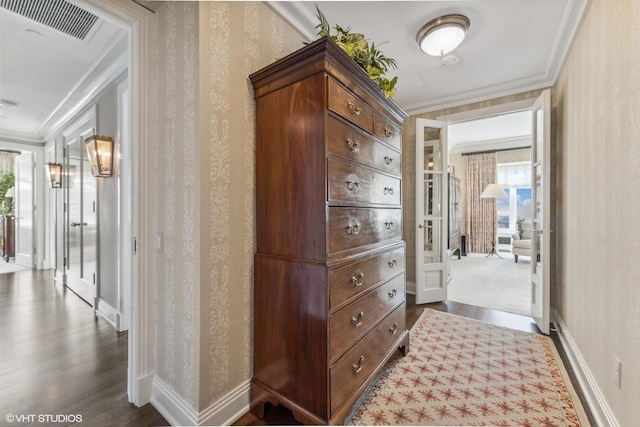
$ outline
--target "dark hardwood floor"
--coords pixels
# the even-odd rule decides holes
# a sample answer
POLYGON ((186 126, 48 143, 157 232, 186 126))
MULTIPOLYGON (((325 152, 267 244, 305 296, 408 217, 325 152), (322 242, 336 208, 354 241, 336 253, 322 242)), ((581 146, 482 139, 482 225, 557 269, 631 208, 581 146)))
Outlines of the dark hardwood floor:
MULTIPOLYGON (((71 291, 53 282, 52 271, 28 271, 0 274, 0 425, 6 425, 7 416, 78 415, 82 417, 82 426, 148 426, 169 425, 150 403, 139 408, 127 401, 127 333, 118 333, 103 319, 95 315, 91 307, 71 291)), ((407 326, 411 329, 426 307, 516 329, 540 333, 531 318, 503 312, 452 302, 416 305, 414 296, 407 295, 407 326)), ((249 412, 233 425, 299 425, 286 408, 267 406, 264 419, 258 419, 249 412)), ((14 421, 13 425, 46 425, 35 419, 31 422, 14 421)), ((51 425, 74 424, 62 422, 51 425)), ((562 357, 561 347, 557 345, 562 357)))
POLYGON ((38 271, 27 270, 0 275, 0 425, 8 425, 9 416, 33 416, 29 422, 20 423, 17 417, 13 425, 70 425, 76 416, 81 416, 81 426, 137 426, 168 425, 167 421, 149 404, 139 408, 127 401, 127 333, 118 333, 103 319, 95 315, 91 307, 71 291, 53 282, 52 270, 38 271), (63 423, 40 423, 39 415, 68 416, 63 423))

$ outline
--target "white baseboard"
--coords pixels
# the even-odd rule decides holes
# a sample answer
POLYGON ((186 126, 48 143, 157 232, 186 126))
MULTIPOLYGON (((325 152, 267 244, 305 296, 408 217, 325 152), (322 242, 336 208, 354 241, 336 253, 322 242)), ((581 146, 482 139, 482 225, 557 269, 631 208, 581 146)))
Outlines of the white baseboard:
POLYGON ((406 293, 413 295, 417 294, 416 293, 416 283, 411 281, 406 280, 406 293))
POLYGON ((250 381, 247 381, 236 388, 198 414, 174 389, 159 378, 154 376, 151 403, 171 425, 230 425, 247 412, 250 404, 250 381))
POLYGON ((152 387, 151 403, 170 424, 176 426, 193 425, 197 425, 198 415, 196 411, 170 386, 154 375, 152 387))
POLYGON ((589 408, 596 422, 596 425, 602 427, 621 427, 610 408, 578 347, 569 330, 560 315, 556 311, 555 318, 559 325, 558 332, 559 337, 570 364, 575 374, 589 408))
POLYGON ((230 425, 242 416, 249 410, 250 402, 250 382, 248 379, 246 382, 237 387, 219 400, 200 413, 198 419, 200 425, 230 425))
POLYGON ((107 302, 102 299, 98 299, 96 313, 106 320, 110 324, 117 330, 119 331, 119 320, 120 316, 117 310, 108 304, 107 302))
MULTIPOLYGON (((139 407, 144 405, 150 402, 152 394, 152 386, 153 382, 154 374, 152 373, 134 380, 135 384, 131 385, 130 383, 128 386, 128 391, 129 401, 139 407)), ((130 378, 129 373, 128 374, 128 378, 130 378)))

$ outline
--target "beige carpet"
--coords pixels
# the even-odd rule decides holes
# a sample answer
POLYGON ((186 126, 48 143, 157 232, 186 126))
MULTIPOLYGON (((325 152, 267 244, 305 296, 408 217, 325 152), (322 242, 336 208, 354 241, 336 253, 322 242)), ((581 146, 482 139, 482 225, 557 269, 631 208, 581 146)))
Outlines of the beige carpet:
POLYGON ((499 327, 474 320, 427 309, 411 330, 410 353, 405 357, 398 356, 390 365, 356 411, 350 422, 355 425, 480 425, 503 426, 589 426, 588 421, 550 338, 536 334, 499 327))
POLYGON ((512 253, 501 253, 502 259, 492 256, 487 259, 486 254, 471 253, 459 260, 456 256, 450 260, 451 280, 448 285, 447 296, 449 300, 471 305, 499 310, 522 315, 530 315, 530 274, 531 262, 529 257, 520 257, 519 262, 515 263, 512 253))

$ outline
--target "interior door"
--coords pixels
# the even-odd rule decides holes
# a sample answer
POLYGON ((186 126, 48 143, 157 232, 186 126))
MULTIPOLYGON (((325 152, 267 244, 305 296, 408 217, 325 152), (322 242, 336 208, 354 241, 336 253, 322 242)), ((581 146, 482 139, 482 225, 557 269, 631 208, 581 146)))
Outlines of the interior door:
POLYGON ((66 223, 66 243, 67 286, 91 305, 95 307, 96 289, 97 247, 97 211, 96 206, 97 194, 95 178, 92 176, 84 148, 83 140, 94 132, 92 128, 81 135, 67 141, 66 150, 66 167, 68 175, 66 193, 67 204, 66 223))
POLYGON ((448 161, 448 156, 446 128, 446 122, 422 119, 416 119, 416 262, 416 303, 421 304, 446 300, 447 294, 447 275, 448 185, 447 179, 448 161))
POLYGON ((531 314, 542 333, 549 334, 550 312, 550 271, 549 266, 550 242, 550 196, 550 91, 548 88, 541 94, 532 108, 532 202, 533 208, 531 262, 531 314))
POLYGON ((34 264, 34 173, 34 162, 33 153, 29 152, 25 152, 15 157, 16 175, 15 220, 15 263, 26 267, 33 268, 34 264))

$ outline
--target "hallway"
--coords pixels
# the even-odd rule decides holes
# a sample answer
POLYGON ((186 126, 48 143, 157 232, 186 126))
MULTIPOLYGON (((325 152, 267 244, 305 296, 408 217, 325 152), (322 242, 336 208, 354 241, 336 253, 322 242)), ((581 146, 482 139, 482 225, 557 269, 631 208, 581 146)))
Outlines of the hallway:
MULTIPOLYGON (((168 424, 150 404, 138 408, 127 401, 127 333, 118 333, 103 319, 94 315, 92 308, 67 288, 53 283, 53 270, 35 271, 28 270, 0 275, 0 379, 0 419, 4 422, 10 414, 16 417, 35 415, 69 416, 68 420, 61 425, 69 424, 81 416, 82 425, 129 425, 144 426, 168 424)), ((37 417, 31 420, 37 425, 37 417)))

